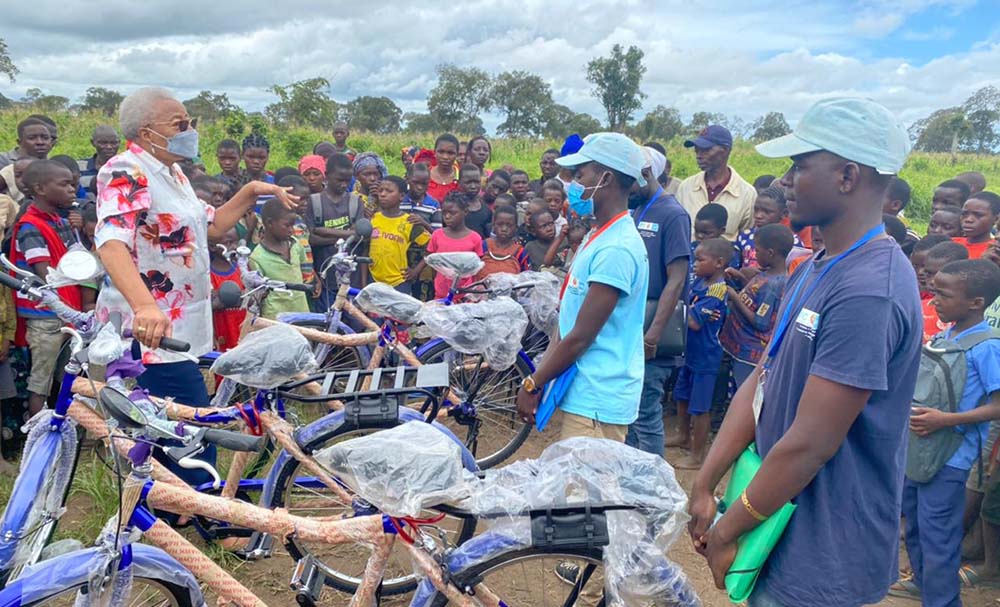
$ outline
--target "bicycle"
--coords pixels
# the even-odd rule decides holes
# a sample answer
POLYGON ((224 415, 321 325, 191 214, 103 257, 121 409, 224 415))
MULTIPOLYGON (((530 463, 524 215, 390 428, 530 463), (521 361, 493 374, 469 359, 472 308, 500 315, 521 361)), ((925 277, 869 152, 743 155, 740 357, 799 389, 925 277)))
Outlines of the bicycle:
MULTIPOLYGON (((56 451, 47 442, 37 441, 26 453, 25 462, 41 462, 23 467, 3 517, 3 541, 0 545, 1 564, 14 563, 4 575, 13 578, 27 565, 36 562, 55 528, 68 490, 68 483, 58 491, 38 492, 35 487, 51 485, 55 466, 75 466, 79 455, 78 451, 56 451)), ((83 349, 84 337, 89 341, 100 330, 92 314, 83 314, 67 308, 49 287, 42 287, 31 277, 21 281, 6 275, 0 275, 0 282, 42 302, 62 318, 81 330, 64 329, 75 336, 56 408, 35 419, 35 424, 45 436, 61 436, 65 429, 72 429, 75 437, 77 423, 96 439, 109 437, 103 418, 73 399, 74 392, 97 395, 97 383, 82 378, 88 366, 86 353, 83 349)), ((153 400, 157 400, 178 417, 188 416, 202 423, 221 424, 241 416, 246 411, 198 409, 146 397, 142 392, 133 392, 134 397, 154 408, 153 400)), ((126 353, 122 359, 111 361, 107 368, 108 383, 115 389, 126 393, 125 380, 140 374, 143 366, 126 353)), ((304 487, 323 486, 328 500, 350 504, 353 500, 329 474, 312 466, 321 476, 295 479, 304 487)), ((425 378, 404 389, 406 394, 421 393, 432 397, 433 383, 442 384, 443 369, 434 376, 433 368, 403 370, 411 376, 421 373, 425 378)), ((404 592, 413 587, 415 582, 408 566, 396 565, 391 579, 386 580, 387 592, 404 592)), ((218 524, 217 534, 219 538, 244 535, 244 531, 224 517, 203 516, 203 520, 218 524)), ((346 417, 348 410, 337 412, 327 426, 343 432, 356 431, 358 424, 346 417)), ((341 579, 340 589, 352 590, 357 581, 350 570, 345 573, 329 565, 331 585, 341 579)), ((187 484, 153 461, 153 476, 163 482, 187 489, 187 484)), ((474 531, 474 521, 462 520, 455 524, 456 541, 467 539, 474 531)), ((271 536, 261 529, 251 526, 252 536, 260 548, 269 548, 271 536)), ((293 440, 285 458, 298 464, 295 456, 306 462, 312 461, 293 440)), ((402 408, 395 423, 425 419, 419 413, 402 408)), ((292 439, 292 429, 275 416, 276 435, 292 439)), ((385 397, 389 394, 384 390, 351 395, 363 406, 366 398, 385 397)), ((214 476, 215 470, 187 457, 187 465, 203 467, 214 476)), ((187 349, 187 345, 168 339, 165 343, 177 349, 187 349)), ((199 491, 219 490, 220 481, 208 486, 198 487, 199 491)), ((474 470, 474 459, 467 453, 466 464, 474 470)), ((359 427, 372 427, 363 420, 359 427)), ((114 342, 120 344, 116 335, 111 335, 114 342)), ((233 484, 234 491, 241 483, 233 484)), ((261 551, 256 556, 267 556, 261 551)))
MULTIPOLYGON (((478 552, 451 549, 446 535, 429 521, 411 517, 380 514, 367 502, 354 500, 355 518, 344 520, 319 520, 300 517, 281 511, 268 511, 240 502, 197 493, 150 460, 153 438, 169 437, 181 441, 182 445, 165 449, 175 461, 193 463, 189 458, 200 451, 206 441, 231 449, 253 450, 259 447, 260 439, 236 433, 187 426, 159 419, 159 411, 140 390, 126 395, 107 387, 98 393, 98 403, 118 425, 110 432, 105 421, 80 401, 73 402, 55 415, 69 416, 98 437, 107 436, 116 451, 126 456, 133 470, 123 486, 123 515, 131 508, 126 527, 135 527, 224 599, 240 605, 263 605, 259 598, 149 512, 153 508, 188 516, 199 515, 219 519, 287 538, 296 537, 306 541, 350 545, 360 542, 373 546, 358 585, 355 603, 367 604, 378 595, 378 586, 397 536, 404 538, 401 546, 426 578, 414 599, 431 596, 471 606, 470 591, 476 592, 480 599, 496 596, 487 588, 466 578, 466 588, 457 584, 468 560, 450 555, 477 554, 490 556, 486 563, 502 563, 526 556, 512 552, 524 546, 489 534, 475 545, 478 552)), ((72 598, 85 582, 77 567, 75 577, 53 580, 52 571, 71 560, 58 557, 53 563, 28 570, 19 583, 7 585, 0 598, 20 602, 31 588, 35 592, 48 581, 47 592, 72 598)), ((314 604, 325 579, 311 558, 301 560, 293 579, 300 604, 314 604)), ((459 455, 451 461, 463 470, 462 444, 419 419, 418 423, 398 426, 385 433, 403 431, 428 433, 459 455)), ((114 572, 128 560, 126 551, 104 552, 101 561, 104 573, 96 580, 103 589, 116 580, 114 572)), ((574 505, 546 510, 547 522, 563 519, 570 524, 580 507, 574 505)), ((71 359, 85 367, 81 336, 72 330, 71 359)), ((182 595, 183 586, 168 587, 171 604, 187 604, 192 595, 182 595)), ((533 546, 539 554, 566 553, 565 544, 533 546)), ((154 575, 140 578, 163 591, 162 574, 154 569, 154 575)), ((648 474, 622 474, 622 478, 645 486, 648 474)), ((589 551, 601 547, 593 542, 592 525, 587 519, 583 529, 590 534, 589 551)), ((416 479, 413 490, 418 491, 437 474, 416 479)), ((398 478, 375 471, 374 477, 384 482, 398 482, 398 478)), ((420 461, 417 457, 405 457, 400 460, 411 465, 420 461)), ((584 505, 587 514, 604 509, 584 505)), ((35 295, 37 290, 22 284, 23 289, 35 295)), ((379 439, 378 433, 358 440, 379 439)), ((383 456, 391 462, 393 456, 383 450, 383 456)), ((673 510, 680 513, 684 509, 675 503, 673 510)), ((133 360, 126 368, 137 370, 133 360)), ((480 514, 463 514, 474 520, 480 514)), ((92 562, 79 556, 75 562, 92 562)), ((94 587, 87 576, 86 589, 94 587)), ((344 448, 347 442, 328 449, 344 448)), ((429 462, 437 470, 441 463, 429 462)), ((508 468, 497 472, 508 476, 508 468)), ((112 591, 125 586, 111 585, 112 591)), ((667 565, 662 571, 673 572, 667 565)))
MULTIPOLYGON (((388 354, 397 357, 402 364, 413 366, 446 361, 451 369, 451 395, 443 405, 448 415, 440 420, 451 427, 456 434, 463 435, 467 447, 476 455, 478 467, 486 469, 507 460, 525 441, 531 429, 515 412, 514 399, 523 379, 534 371, 533 359, 522 349, 511 368, 493 371, 484 361, 481 354, 460 354, 442 338, 430 339, 414 351, 409 348, 410 335, 407 329, 414 319, 404 313, 401 318, 382 318, 382 324, 376 324, 351 301, 362 292, 350 287, 350 280, 359 263, 371 262, 368 258, 355 256, 354 249, 370 231, 370 222, 360 221, 358 227, 359 238, 338 241, 336 252, 319 272, 324 278, 332 270, 339 286, 334 303, 326 313, 280 314, 278 321, 297 326, 305 337, 318 344, 315 352, 321 367, 335 369, 378 368, 388 354)), ((428 256, 428 265, 454 276, 452 289, 442 304, 449 305, 459 296, 468 293, 486 294, 483 289, 463 290, 456 287, 462 278, 476 274, 483 264, 477 256, 469 254, 437 254, 428 256)), ((228 253, 231 261, 237 264, 246 284, 257 286, 261 282, 252 277, 246 263, 248 249, 228 253)), ((393 307, 398 310, 417 310, 423 302, 400 293, 393 307)), ((273 325, 275 321, 248 316, 247 329, 273 325)))

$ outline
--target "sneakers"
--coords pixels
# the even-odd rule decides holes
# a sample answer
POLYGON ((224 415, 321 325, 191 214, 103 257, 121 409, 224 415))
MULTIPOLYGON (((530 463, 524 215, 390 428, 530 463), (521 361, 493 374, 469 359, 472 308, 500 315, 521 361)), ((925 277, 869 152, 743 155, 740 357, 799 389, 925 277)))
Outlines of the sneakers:
POLYGON ((557 564, 555 568, 555 574, 558 579, 571 586, 575 586, 580 572, 580 567, 575 563, 564 561, 557 564))

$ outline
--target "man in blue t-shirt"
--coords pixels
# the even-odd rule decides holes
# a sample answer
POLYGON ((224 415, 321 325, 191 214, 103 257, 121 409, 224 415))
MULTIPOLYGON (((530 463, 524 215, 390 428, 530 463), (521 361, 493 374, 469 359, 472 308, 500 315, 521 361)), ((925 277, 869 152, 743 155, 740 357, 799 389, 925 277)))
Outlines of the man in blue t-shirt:
POLYGON ((793 163, 781 185, 794 188, 795 200, 789 203, 792 224, 820 226, 826 249, 799 267, 788 280, 775 331, 764 359, 740 388, 692 489, 689 530, 697 550, 705 555, 719 588, 735 558, 739 539, 792 499, 798 507, 765 564, 749 601, 750 607, 854 607, 880 602, 898 574, 899 523, 908 422, 918 369, 922 322, 916 279, 897 244, 884 234, 881 205, 893 175, 902 168, 911 145, 906 131, 888 110, 869 99, 837 98, 817 102, 802 118, 792 134, 756 147, 766 157, 791 157, 793 163), (716 509, 713 491, 728 469, 753 441, 764 463, 738 501, 713 525, 716 509))
POLYGON ((645 316, 644 352, 645 358, 643 387, 637 420, 629 427, 626 444, 660 456, 664 455, 664 432, 662 400, 666 382, 682 357, 657 356, 657 347, 679 302, 684 303, 687 298, 689 243, 691 239, 691 218, 677 200, 660 186, 656 178, 666 167, 666 157, 655 149, 643 147, 646 163, 642 173, 648 185, 641 187, 636 186, 628 201, 633 220, 645 246, 649 263, 649 282, 645 316))
POLYGON ((567 191, 571 209, 581 216, 594 215, 597 224, 580 247, 565 280, 560 302, 559 333, 533 375, 527 377, 517 395, 517 412, 527 422, 533 422, 539 406, 541 390, 546 383, 561 377, 560 383, 567 384, 558 404, 560 420, 558 430, 561 439, 577 436, 604 438, 624 442, 628 425, 636 420, 642 387, 643 367, 642 325, 649 275, 646 250, 627 210, 628 194, 634 183, 645 186, 642 172, 645 162, 641 149, 627 137, 616 133, 598 133, 588 137, 579 152, 557 159, 559 165, 573 168, 574 179, 567 191))

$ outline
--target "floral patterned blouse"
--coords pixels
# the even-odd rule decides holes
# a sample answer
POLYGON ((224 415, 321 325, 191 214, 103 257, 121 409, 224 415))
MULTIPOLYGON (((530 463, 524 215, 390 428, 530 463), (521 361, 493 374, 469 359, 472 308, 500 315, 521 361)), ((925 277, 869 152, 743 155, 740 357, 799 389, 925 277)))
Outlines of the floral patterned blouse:
MULTIPOLYGON (((177 165, 166 166, 136 144, 128 142, 124 152, 112 158, 101 168, 97 178, 97 198, 98 224, 95 235, 97 248, 112 240, 122 241, 128 247, 142 279, 160 308, 172 322, 173 337, 191 343, 190 353, 196 356, 212 351, 213 341, 209 248, 207 236, 208 226, 213 220, 215 209, 197 198, 188 180, 177 165)), ((96 313, 100 321, 106 322, 112 312, 121 312, 124 326, 131 327, 133 315, 130 306, 107 277, 98 297, 96 313)), ((149 351, 143 349, 144 364, 175 362, 187 359, 163 350, 149 351)))

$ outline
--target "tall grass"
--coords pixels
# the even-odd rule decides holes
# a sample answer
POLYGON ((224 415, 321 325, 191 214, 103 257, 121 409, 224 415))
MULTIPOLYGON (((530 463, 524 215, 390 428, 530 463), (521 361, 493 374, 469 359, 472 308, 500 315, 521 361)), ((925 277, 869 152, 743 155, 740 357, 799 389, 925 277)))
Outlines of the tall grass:
MULTIPOLYGON (((994 189, 1000 188, 1000 157, 962 154, 953 159, 947 154, 913 153, 900 175, 912 185, 913 201, 907 215, 918 224, 926 223, 934 186, 964 171, 981 171, 994 189)), ((317 129, 299 126, 283 129, 270 126, 268 134, 271 144, 270 169, 296 165, 301 156, 310 152, 316 142, 332 139, 332 135, 317 129)), ((52 116, 59 126, 59 140, 54 152, 84 158, 94 154, 88 140, 95 125, 106 123, 116 124, 117 120, 95 113, 74 114, 63 112, 52 116)), ((377 152, 386 162, 392 174, 401 174, 403 170, 400 154, 402 148, 414 145, 433 146, 433 134, 419 135, 406 134, 378 135, 360 132, 352 134, 348 142, 353 149, 377 152)), ((489 167, 497 167, 508 163, 525 170, 533 177, 539 176, 538 160, 545 149, 561 147, 559 141, 529 139, 493 139, 491 143, 494 151, 489 167)), ((748 182, 763 174, 779 175, 787 169, 789 161, 782 159, 767 159, 756 153, 751 143, 738 140, 731 155, 731 164, 748 182)), ((201 125, 201 156, 211 174, 219 171, 214 155, 214 146, 228 136, 220 122, 201 125)), ((673 175, 683 178, 697 172, 693 151, 683 148, 682 138, 665 143, 673 165, 673 175)), ((0 150, 7 150, 15 146, 17 122, 29 114, 29 110, 0 111, 0 150)))

